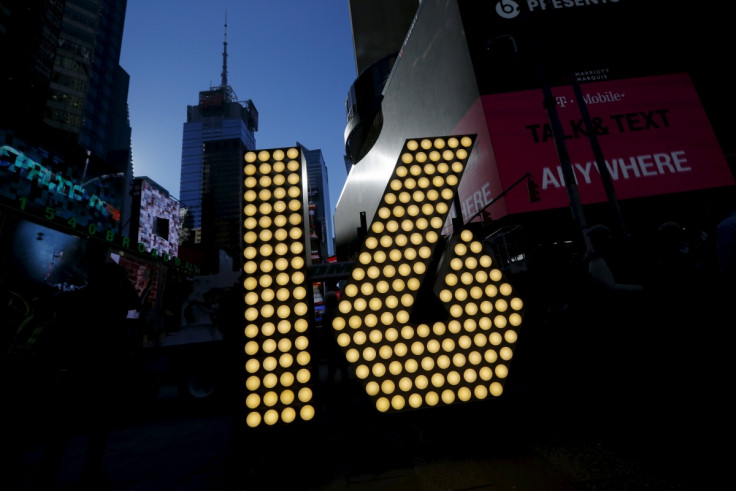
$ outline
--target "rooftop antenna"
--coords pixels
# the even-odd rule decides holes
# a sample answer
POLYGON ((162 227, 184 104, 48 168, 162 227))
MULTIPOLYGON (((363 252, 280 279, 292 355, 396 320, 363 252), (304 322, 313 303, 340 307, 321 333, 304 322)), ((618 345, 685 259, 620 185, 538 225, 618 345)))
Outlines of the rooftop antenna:
POLYGON ((224 38, 223 47, 224 45, 223 56, 223 65, 221 77, 221 86, 225 88, 228 84, 227 77, 227 20, 227 10, 225 10, 224 38))

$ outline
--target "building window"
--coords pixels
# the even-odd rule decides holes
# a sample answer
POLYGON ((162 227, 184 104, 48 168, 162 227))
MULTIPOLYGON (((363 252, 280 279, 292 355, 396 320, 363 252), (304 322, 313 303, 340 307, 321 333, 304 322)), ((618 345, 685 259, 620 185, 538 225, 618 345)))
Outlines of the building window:
POLYGON ((169 219, 160 217, 157 217, 155 221, 154 228, 154 234, 164 239, 168 239, 169 235, 169 219))

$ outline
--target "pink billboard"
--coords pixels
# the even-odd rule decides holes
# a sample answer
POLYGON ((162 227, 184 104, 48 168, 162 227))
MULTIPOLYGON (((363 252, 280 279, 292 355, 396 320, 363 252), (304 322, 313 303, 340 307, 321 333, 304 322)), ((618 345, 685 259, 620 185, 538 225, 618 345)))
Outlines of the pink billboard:
MULTIPOLYGON (((582 84, 581 89, 618 200, 734 185, 734 179, 688 74, 670 74, 657 76, 582 84)), ((481 161, 469 166, 460 190, 465 219, 470 217, 528 172, 539 187, 540 201, 530 202, 526 184, 517 186, 490 208, 494 219, 505 215, 569 206, 568 194, 547 112, 543 105, 543 92, 539 89, 509 93, 484 95, 459 126, 458 131, 465 131, 481 118, 485 118, 488 134, 479 139, 481 161)), ((585 124, 571 85, 552 89, 582 204, 601 202, 607 199, 585 124)))

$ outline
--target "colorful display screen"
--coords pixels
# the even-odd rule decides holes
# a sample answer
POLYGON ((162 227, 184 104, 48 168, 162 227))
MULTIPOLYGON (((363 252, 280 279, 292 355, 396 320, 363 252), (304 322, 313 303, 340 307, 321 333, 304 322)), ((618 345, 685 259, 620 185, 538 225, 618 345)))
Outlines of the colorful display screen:
MULTIPOLYGON (((626 199, 734 185, 734 180, 689 76, 683 73, 581 84, 581 92, 618 199, 626 199)), ((482 111, 471 111, 461 127, 480 117, 485 117, 491 142, 483 142, 491 164, 469 168, 460 190, 465 217, 474 214, 504 189, 528 172, 539 186, 541 200, 531 203, 524 186, 503 197, 507 213, 518 213, 569 206, 569 202, 554 136, 541 89, 481 96, 482 111)), ((581 200, 585 204, 605 201, 607 197, 598 171, 589 133, 572 85, 552 88, 567 150, 573 168, 581 200)), ((493 207, 494 217, 499 218, 499 208, 493 207)))
POLYGON ((84 162, 66 163, 40 149, 25 148, 23 144, 9 145, 0 145, 0 201, 12 209, 92 236, 107 232, 120 233, 120 224, 124 181, 122 172, 99 175, 85 174, 78 170, 86 167, 84 162))

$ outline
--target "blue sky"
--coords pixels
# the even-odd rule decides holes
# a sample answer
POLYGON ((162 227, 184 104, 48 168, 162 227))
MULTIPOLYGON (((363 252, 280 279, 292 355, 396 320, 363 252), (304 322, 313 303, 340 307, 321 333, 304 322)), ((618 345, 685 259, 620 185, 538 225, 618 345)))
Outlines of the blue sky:
POLYGON ((328 168, 331 207, 333 212, 346 178, 344 160, 345 98, 356 74, 348 0, 128 0, 120 64, 131 77, 128 97, 132 134, 133 163, 135 176, 148 176, 179 199, 179 188, 182 137, 187 105, 197 105, 199 92, 220 84, 221 79, 225 16, 227 12, 228 83, 240 100, 252 100, 259 113, 259 130, 255 133, 257 149, 293 146, 297 141, 310 149, 321 149, 328 168))

